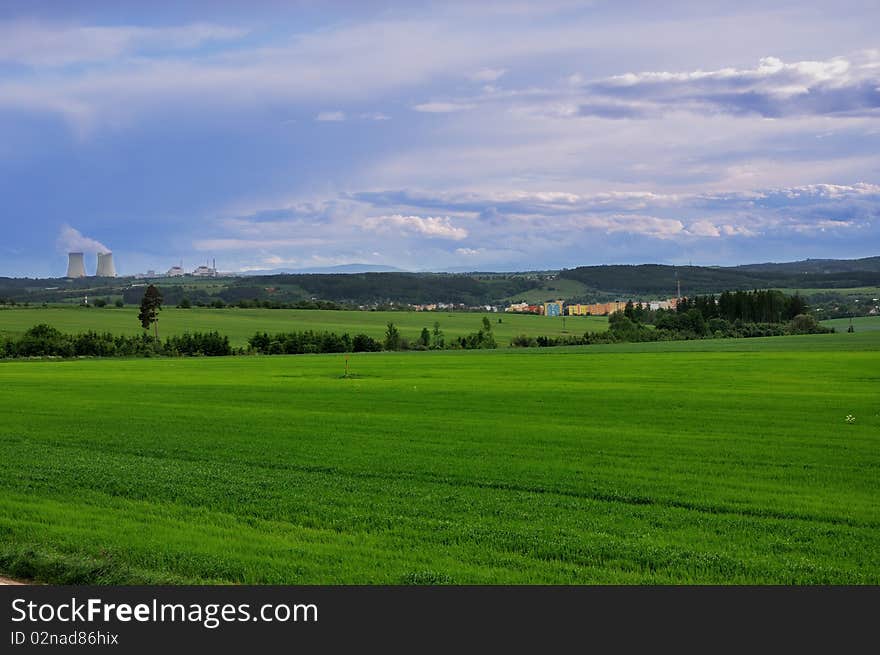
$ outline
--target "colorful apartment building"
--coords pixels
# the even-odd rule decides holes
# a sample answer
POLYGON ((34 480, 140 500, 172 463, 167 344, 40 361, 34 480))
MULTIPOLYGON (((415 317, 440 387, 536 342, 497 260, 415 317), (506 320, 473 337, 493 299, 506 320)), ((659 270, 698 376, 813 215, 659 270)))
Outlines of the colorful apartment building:
POLYGON ((567 305, 567 315, 583 315, 602 316, 611 314, 619 311, 623 311, 627 303, 619 300, 607 303, 581 304, 567 305))
POLYGON ((504 311, 514 313, 521 313, 544 314, 544 305, 531 305, 524 302, 522 303, 517 303, 509 305, 504 311))
POLYGON ((545 302, 543 305, 543 311, 542 313, 546 316, 563 316, 564 300, 555 300, 557 301, 545 302))
MULTIPOLYGON (((606 316, 618 312, 624 311, 627 301, 614 301, 606 303, 580 304, 566 304, 561 300, 556 300, 537 305, 530 305, 526 303, 511 304, 504 311, 511 312, 542 314, 548 316, 588 316, 606 316)), ((670 298, 664 301, 650 301, 642 304, 651 310, 664 309, 677 309, 680 298, 670 298)), ((631 301, 635 304, 640 301, 631 301)))

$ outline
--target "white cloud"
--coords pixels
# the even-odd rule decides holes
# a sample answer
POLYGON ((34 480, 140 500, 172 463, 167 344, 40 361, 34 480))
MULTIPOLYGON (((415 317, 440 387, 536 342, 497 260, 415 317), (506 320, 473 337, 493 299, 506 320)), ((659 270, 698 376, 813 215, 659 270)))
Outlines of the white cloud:
MULTIPOLYGON (((770 117, 798 115, 843 115, 880 113, 880 76, 875 65, 878 61, 877 55, 870 52, 859 55, 861 61, 851 61, 841 56, 822 61, 798 61, 787 63, 776 57, 763 57, 754 68, 739 69, 731 67, 707 71, 700 70, 681 72, 655 71, 622 74, 580 85, 587 97, 580 99, 580 114, 597 114, 592 98, 609 98, 619 103, 616 112, 648 112, 662 109, 667 111, 684 109, 695 112, 721 111, 736 114, 754 114, 770 117)), ((603 111, 613 111, 607 106, 603 106, 603 111)))
POLYGON ((0 62, 12 62, 37 67, 54 67, 111 60, 121 56, 145 50, 182 50, 195 48, 212 41, 227 41, 242 38, 247 32, 243 29, 205 23, 157 28, 134 26, 89 26, 63 25, 21 20, 0 23, 0 62))
POLYGON ((549 28, 533 31, 525 38, 511 39, 503 33, 488 35, 476 25, 465 29, 451 16, 420 19, 367 21, 282 37, 268 35, 242 46, 182 52, 214 40, 233 40, 246 34, 243 30, 203 24, 157 28, 82 26, 60 27, 38 22, 4 24, 5 32, 0 30, 0 59, 39 66, 27 76, 0 80, 0 106, 45 111, 62 115, 85 133, 92 125, 120 125, 161 108, 204 107, 218 108, 260 106, 278 102, 333 102, 372 99, 391 90, 430 82, 435 76, 468 69, 482 54, 492 52, 494 57, 518 57, 558 51, 579 43, 582 36, 573 26, 560 31, 549 28), (60 76, 39 67, 73 64, 83 65, 60 76))
POLYGON ((721 230, 711 222, 706 220, 699 220, 688 225, 687 230, 688 233, 699 237, 721 237, 721 230))
POLYGON ((463 111, 474 108, 473 104, 454 102, 428 102, 412 106, 415 111, 427 113, 450 113, 463 111))
POLYGON ((680 220, 641 214, 615 214, 613 215, 593 215, 580 217, 574 220, 574 226, 604 232, 608 234, 619 233, 626 233, 660 239, 669 239, 684 233, 684 225, 680 220))
POLYGON ((468 231, 463 228, 454 226, 448 217, 422 217, 413 215, 407 216, 397 214, 393 215, 370 217, 364 223, 365 228, 381 231, 391 231, 414 232, 429 237, 457 240, 462 240, 468 236, 468 231))
POLYGON ((721 232, 726 236, 735 236, 754 237, 758 235, 758 232, 742 225, 737 225, 725 224, 720 227, 721 232))
POLYGON ((317 114, 315 118, 316 121, 325 122, 340 122, 345 120, 346 116, 343 111, 324 111, 317 114))
POLYGON ((484 68, 467 75, 468 79, 475 82, 493 82, 497 80, 506 73, 506 69, 501 68, 497 69, 488 68, 484 68))

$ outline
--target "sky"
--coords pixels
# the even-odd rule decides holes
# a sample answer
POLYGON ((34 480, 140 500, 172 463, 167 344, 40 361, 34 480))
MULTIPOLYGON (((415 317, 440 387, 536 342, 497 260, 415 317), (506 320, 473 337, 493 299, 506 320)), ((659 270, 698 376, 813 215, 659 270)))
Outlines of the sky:
POLYGON ((614 2, 610 1, 404 2, 57 2, 2 0, 0 9, 0 276, 62 276, 68 250, 84 250, 91 270, 97 251, 112 250, 119 274, 164 270, 182 262, 187 270, 215 259, 221 271, 311 268, 360 263, 414 270, 538 270, 613 263, 721 265, 816 258, 880 256, 880 3, 875 0, 826 2, 614 2))

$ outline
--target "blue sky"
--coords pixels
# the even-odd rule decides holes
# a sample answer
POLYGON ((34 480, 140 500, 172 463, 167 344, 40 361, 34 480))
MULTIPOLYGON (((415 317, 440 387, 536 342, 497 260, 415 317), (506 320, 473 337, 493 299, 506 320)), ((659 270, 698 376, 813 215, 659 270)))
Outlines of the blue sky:
POLYGON ((182 260, 187 269, 216 257, 220 270, 320 267, 351 263, 383 264, 411 270, 522 270, 639 262, 730 264, 823 257, 862 257, 880 254, 880 7, 877 2, 594 2, 512 0, 508 2, 265 2, 261 3, 7 2, 0 4, 0 275, 64 275, 67 249, 113 250, 119 273, 166 269, 182 260))

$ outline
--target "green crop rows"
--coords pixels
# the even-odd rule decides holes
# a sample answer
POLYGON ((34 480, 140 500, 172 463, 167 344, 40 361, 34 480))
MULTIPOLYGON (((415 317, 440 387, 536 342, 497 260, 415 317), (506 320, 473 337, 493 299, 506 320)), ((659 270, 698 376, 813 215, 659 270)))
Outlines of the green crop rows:
POLYGON ((350 356, 351 376, 344 378, 344 355, 127 360, 11 361, 0 363, 3 415, 0 430, 0 573, 40 580, 74 583, 206 582, 211 583, 880 583, 880 331, 851 334, 483 352, 376 353, 350 356))

